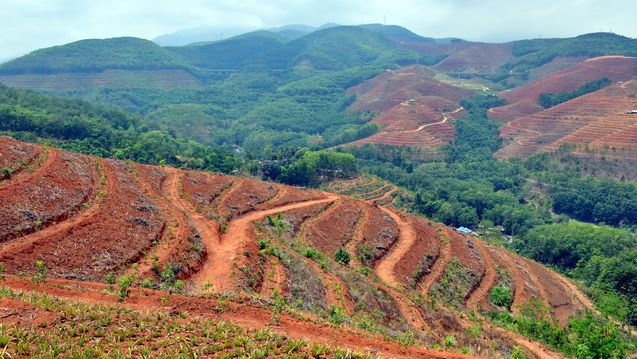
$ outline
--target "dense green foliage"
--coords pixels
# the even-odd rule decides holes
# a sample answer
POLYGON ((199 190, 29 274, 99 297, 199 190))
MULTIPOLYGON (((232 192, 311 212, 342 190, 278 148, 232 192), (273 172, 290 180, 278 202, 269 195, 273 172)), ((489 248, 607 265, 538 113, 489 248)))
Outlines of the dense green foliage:
POLYGON ((637 238, 632 234, 624 230, 590 224, 573 222, 537 226, 521 236, 516 245, 521 254, 540 262, 553 265, 563 270, 573 270, 581 263, 585 263, 595 256, 610 257, 615 257, 624 249, 637 246, 637 238))
POLYGON ((512 297, 511 288, 504 286, 495 286, 491 288, 490 298, 491 302, 498 306, 508 308, 511 303, 512 297))
POLYGON ((634 346, 629 343, 616 324, 598 317, 590 313, 586 313, 583 317, 570 319, 567 327, 560 326, 555 318, 551 317, 549 308, 544 307, 541 303, 537 302, 522 308, 519 315, 514 315, 504 311, 490 313, 491 319, 497 324, 522 334, 535 340, 542 342, 559 351, 573 357, 582 358, 625 358, 630 350, 634 350, 634 346))
POLYGON ((465 99, 461 100, 460 105, 464 107, 469 112, 469 116, 458 119, 454 125, 456 132, 453 146, 448 146, 446 149, 448 156, 451 156, 450 161, 459 162, 474 161, 478 159, 483 159, 488 160, 492 159, 492 154, 501 146, 502 140, 499 136, 498 128, 502 124, 488 119, 487 112, 489 108, 506 105, 506 100, 491 96, 478 95, 465 99))
POLYGON ((581 56, 592 57, 612 55, 637 56, 637 40, 622 36, 610 33, 592 33, 571 38, 559 39, 541 39, 513 41, 513 54, 517 58, 501 67, 505 71, 509 71, 522 72, 547 63, 558 57, 577 57, 581 56))
POLYGON ((163 130, 146 125, 140 117, 128 114, 121 110, 102 107, 80 100, 58 99, 28 91, 0 86, 0 133, 27 141, 38 141, 38 138, 44 138, 46 142, 55 146, 71 150, 104 157, 112 156, 133 161, 152 164, 171 164, 177 166, 187 163, 191 168, 212 169, 228 172, 239 167, 242 162, 228 151, 218 150, 190 141, 179 139, 163 130))
POLYGON ((304 66, 319 70, 340 70, 350 67, 369 65, 375 63, 382 65, 384 57, 396 52, 396 45, 384 35, 378 32, 354 26, 341 26, 320 30, 289 42, 283 45, 262 53, 250 62, 254 65, 261 65, 271 69, 285 69, 291 66, 304 66))
POLYGON ((241 35, 222 41, 207 43, 197 43, 186 46, 172 47, 167 47, 167 49, 182 56, 184 61, 200 69, 225 70, 234 70, 242 68, 248 64, 250 59, 257 57, 261 53, 284 44, 288 39, 274 33, 265 31, 259 31, 241 35))
POLYGON ((586 165, 582 163, 569 166, 560 166, 554 161, 550 159, 550 155, 538 155, 527 160, 527 167, 533 172, 533 178, 552 199, 552 208, 557 213, 562 213, 576 219, 588 222, 603 223, 614 225, 624 224, 631 225, 637 224, 637 186, 633 183, 622 183, 607 179, 601 179, 580 175, 578 167, 586 165))
MULTIPOLYGON (((277 148, 293 146, 300 147, 310 146, 317 139, 327 147, 369 136, 379 129, 373 125, 364 125, 371 119, 369 114, 345 111, 346 107, 354 101, 354 97, 344 93, 346 89, 382 72, 382 67, 361 67, 326 73, 304 69, 295 69, 283 72, 271 71, 237 71, 224 80, 201 89, 158 90, 148 89, 98 89, 82 94, 85 99, 105 105, 119 107, 146 116, 146 122, 155 127, 164 128, 179 137, 196 140, 204 145, 228 147, 232 145, 239 145, 254 156, 262 158, 270 158, 277 148)), ((77 93, 67 93, 72 96, 77 93)))
POLYGON ((271 160, 261 160, 259 166, 250 168, 254 174, 261 174, 265 179, 292 185, 299 185, 304 186, 311 185, 315 185, 321 182, 339 178, 346 178, 356 173, 356 161, 353 155, 349 154, 323 150, 317 151, 309 151, 305 148, 301 149, 289 148, 285 151, 279 151, 279 154, 271 160))
POLYGON ((150 41, 130 37, 99 40, 82 40, 70 44, 37 50, 29 54, 4 64, 0 65, 0 74, 43 73, 72 72, 91 72, 102 71, 106 69, 129 69, 142 70, 173 69, 177 68, 193 70, 176 55, 150 41))
POLYGON ((612 83, 612 80, 605 77, 591 81, 583 85, 577 90, 570 93, 563 91, 559 93, 542 93, 539 95, 538 102, 544 109, 549 108, 586 94, 594 92, 606 87, 612 83))

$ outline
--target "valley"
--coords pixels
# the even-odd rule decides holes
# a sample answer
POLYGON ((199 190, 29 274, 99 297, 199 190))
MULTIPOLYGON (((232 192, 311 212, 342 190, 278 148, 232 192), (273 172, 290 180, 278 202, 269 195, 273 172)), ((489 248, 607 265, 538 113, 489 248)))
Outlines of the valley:
POLYGON ((423 37, 396 25, 371 24, 356 26, 328 26, 300 31, 257 31, 222 40, 163 47, 151 41, 130 37, 84 40, 40 50, 0 65, 0 357, 89 357, 466 358, 626 358, 634 355, 637 300, 637 195, 636 148, 637 40, 602 32, 561 39, 530 39, 498 44, 423 37))

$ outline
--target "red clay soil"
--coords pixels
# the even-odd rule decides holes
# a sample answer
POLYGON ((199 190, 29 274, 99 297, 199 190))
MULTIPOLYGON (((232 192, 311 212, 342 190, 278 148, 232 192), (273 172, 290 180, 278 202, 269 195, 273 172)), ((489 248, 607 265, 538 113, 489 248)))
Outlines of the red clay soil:
POLYGON ((532 80, 555 73, 559 71, 564 70, 580 63, 589 59, 590 58, 584 57, 556 57, 555 59, 548 63, 536 68, 529 71, 529 76, 532 80))
POLYGON ((407 284, 415 288, 417 287, 419 281, 425 276, 430 274, 431 268, 440 255, 440 235, 439 228, 432 222, 421 217, 415 217, 409 216, 407 219, 415 232, 416 238, 413 245, 405 254, 400 262, 394 267, 395 275, 401 283, 407 284))
POLYGON ((384 191, 379 195, 381 196, 367 198, 366 200, 375 203, 381 204, 386 203, 387 200, 391 198, 392 193, 397 192, 398 188, 392 185, 389 185, 389 190, 384 191))
POLYGON ((194 206, 198 205, 202 206, 211 204, 234 183, 237 178, 232 176, 218 175, 212 175, 206 172, 194 171, 181 171, 183 178, 181 185, 183 189, 183 195, 188 198, 189 202, 194 206))
POLYGON ((128 274, 132 276, 134 272, 142 278, 155 278, 165 267, 178 265, 179 270, 176 274, 178 279, 185 279, 201 267, 205 251, 203 240, 197 229, 181 208, 176 208, 175 204, 181 202, 178 193, 181 184, 180 175, 171 169, 167 171, 153 166, 137 165, 138 178, 153 195, 161 211, 163 217, 167 222, 167 228, 158 244, 146 253, 137 264, 137 268, 130 268, 128 274))
POLYGON ((526 260, 528 266, 538 278, 549 305, 552 310, 552 316, 558 319, 562 324, 566 324, 571 314, 578 308, 586 307, 575 294, 571 292, 569 288, 564 287, 561 280, 551 271, 531 260, 526 260))
POLYGON ((24 175, 25 171, 28 176, 28 171, 40 167, 41 163, 34 163, 42 156, 46 157, 43 146, 40 146, 16 141, 9 137, 0 136, 0 169, 9 169, 11 173, 10 177, 5 177, 4 174, 0 174, 0 187, 17 180, 24 175))
POLYGON ((8 325, 27 326, 33 326, 46 325, 55 321, 59 316, 58 314, 44 310, 44 309, 33 305, 24 301, 4 296, 0 298, 0 324, 8 325))
POLYGON ((3 247, 0 260, 5 262, 5 267, 14 272, 23 271, 27 273, 33 273, 37 270, 33 261, 40 260, 44 261, 51 274, 59 277, 80 278, 84 280, 95 280, 123 265, 135 262, 141 257, 143 252, 149 249, 152 242, 161 238, 164 227, 159 210, 154 202, 134 179, 125 163, 114 160, 103 160, 108 186, 106 197, 96 210, 81 214, 29 236, 3 247), (63 255, 65 253, 73 253, 73 256, 63 255))
POLYGON ((413 226, 399 215, 391 210, 380 207, 383 211, 391 216, 393 220, 398 224, 399 234, 398 240, 394 242, 388 254, 376 264, 375 271, 379 278, 389 285, 395 287, 401 284, 405 284, 404 278, 398 278, 396 275, 395 266, 400 262, 406 254, 414 245, 417 239, 416 231, 414 230, 413 226))
POLYGON ((267 210, 259 210, 234 220, 230 222, 225 233, 222 233, 219 243, 211 246, 206 245, 208 252, 208 257, 204 265, 203 269, 192 278, 195 288, 199 288, 205 284, 212 284, 215 291, 230 291, 236 288, 236 283, 230 275, 234 268, 234 263, 243 252, 246 245, 250 240, 246 233, 251 223, 263 217, 281 212, 325 202, 333 202, 336 197, 329 194, 326 198, 292 204, 267 210))
POLYGON ((362 265, 360 262, 359 256, 358 249, 364 240, 364 234, 362 229, 364 224, 370 222, 370 217, 369 217, 372 205, 367 204, 363 205, 361 204, 362 213, 357 224, 356 225, 353 238, 345 245, 345 250, 352 254, 350 265, 354 268, 358 268, 362 265))
POLYGON ((323 193, 318 191, 295 187, 279 185, 277 195, 258 207, 260 209, 268 209, 283 206, 289 204, 308 201, 325 197, 323 193))
POLYGON ((525 158, 536 153, 555 149, 562 143, 572 141, 577 137, 576 143, 585 144, 595 142, 595 146, 621 146, 616 149, 624 148, 625 138, 634 138, 629 134, 635 131, 637 122, 630 117, 635 115, 618 116, 637 106, 637 101, 634 97, 637 93, 637 81, 629 81, 622 84, 615 84, 601 90, 574 99, 530 116, 523 117, 513 121, 502 127, 500 136, 506 139, 511 138, 509 144, 494 154, 499 158, 506 158, 517 155, 525 158), (617 135, 618 141, 613 141, 617 135), (610 121, 613 125, 607 126, 610 121))
MULTIPOLYGON (((462 336, 466 329, 462 320, 455 319, 458 309, 450 310, 442 303, 438 314, 425 305, 418 307, 410 298, 421 298, 427 304, 431 287, 438 284, 452 258, 458 259, 472 283, 458 300, 471 308, 488 304, 487 295, 491 287, 505 282, 514 288, 513 310, 535 298, 549 305, 555 315, 562 319, 589 305, 564 279, 537 264, 486 244, 475 238, 461 235, 456 230, 405 214, 399 214, 363 201, 336 195, 244 179, 164 168, 128 164, 114 160, 101 160, 105 182, 101 186, 94 159, 55 150, 54 162, 65 160, 95 172, 88 187, 92 191, 102 190, 106 195, 86 209, 40 231, 20 237, 0 247, 0 260, 9 274, 36 273, 35 260, 44 260, 50 278, 74 278, 84 286, 101 287, 96 283, 78 281, 100 281, 107 272, 138 274, 152 276, 153 257, 160 265, 177 262, 187 269, 179 277, 186 280, 191 293, 198 294, 211 289, 202 287, 210 283, 213 291, 254 291, 270 296, 277 292, 286 299, 295 299, 303 280, 294 276, 290 264, 259 255, 259 238, 270 238, 273 245, 300 260, 305 278, 323 278, 304 298, 303 308, 321 308, 326 312, 332 304, 343 307, 357 318, 385 312, 375 323, 404 329, 413 328, 433 344, 448 335, 462 336), (333 253, 342 246, 352 254, 351 267, 339 265, 333 261, 333 253), (265 218, 279 213, 288 230, 278 234, 265 218), (304 249, 314 249, 325 254, 326 267, 304 257, 304 249), (503 278, 495 270, 495 266, 509 272, 512 278, 503 278), (187 248, 196 243, 200 251, 196 256, 187 248), (390 288, 375 280, 376 276, 396 288, 390 288), (214 215, 232 213, 227 220, 214 215), (419 278, 412 277, 418 270, 422 272, 419 278)), ((56 183, 56 177, 35 171, 38 180, 26 179, 20 183, 56 183)), ((36 204, 15 198, 12 202, 25 204, 25 210, 32 210, 36 204)), ((492 342, 480 341, 484 349, 492 342)), ((76 176, 63 171, 70 178, 76 176)))
POLYGON ((469 47, 452 52, 450 55, 439 63, 432 67, 442 72, 494 73, 498 72, 501 66, 514 59, 510 45, 500 44, 472 43, 474 45, 469 47))
POLYGON ((439 237, 442 243, 440 243, 441 247, 440 254, 433 265, 429 274, 424 277, 424 281, 420 285, 422 297, 426 297, 429 296, 429 292, 433 284, 438 281, 443 274, 446 266, 452 258, 452 249, 454 238, 448 234, 453 230, 446 227, 442 227, 442 237, 439 237))
MULTIPOLYGON (((320 215, 309 225, 304 235, 308 244, 331 257, 339 248, 344 247, 349 241, 353 239, 356 225, 362 213, 362 211, 356 200, 345 197, 340 197, 338 202, 330 209, 320 215)), ((331 198, 334 199, 338 198, 336 195, 331 198)))
MULTIPOLYGON (((358 350, 371 351, 383 356, 399 358, 419 358, 462 359, 481 358, 477 356, 431 350, 410 346, 403 346, 373 337, 356 334, 357 330, 334 329, 327 323, 319 320, 316 322, 298 319, 283 313, 279 315, 279 321, 274 324, 271 310, 240 301, 224 300, 223 303, 213 298, 172 296, 168 297, 162 292, 144 291, 139 294, 135 292, 123 303, 114 295, 83 290, 77 290, 45 284, 37 284, 11 278, 1 283, 14 290, 29 293, 45 293, 62 299, 71 300, 92 304, 103 304, 116 305, 142 311, 157 311, 173 313, 188 312, 190 317, 198 317, 223 321, 230 321, 251 328, 261 328, 266 326, 291 338, 300 339, 358 350)), ((50 280, 52 284, 73 286, 75 282, 70 281, 50 280)), ((107 285, 102 285, 103 289, 108 289, 107 285)))
POLYGON ((239 182, 232 186, 228 192, 223 195, 219 204, 219 212, 224 214, 224 218, 229 219, 238 217, 255 210, 260 205, 268 201, 276 196, 279 189, 276 185, 267 182, 245 179, 238 179, 239 182))
POLYGON ((549 74, 520 87, 498 93, 498 97, 506 99, 509 105, 489 110, 489 116, 500 121, 512 121, 518 118, 534 114, 545 110, 537 102, 538 98, 541 93, 573 92, 586 83, 604 77, 610 78, 613 82, 628 81, 637 75, 637 58, 617 56, 606 56, 587 60, 557 72, 549 74))
POLYGON ((480 252, 480 256, 485 263, 486 267, 478 288, 471 292, 466 302, 467 309, 477 309, 478 302, 483 302, 488 303, 491 289, 496 283, 496 277, 497 275, 495 266, 491 257, 491 252, 486 249, 482 241, 478 240, 473 240, 474 245, 478 247, 480 252))
POLYGON ((287 277, 285 269, 279 259, 272 259, 268 268, 265 274, 264 279, 260 286, 259 292, 261 296, 269 298, 276 294, 285 296, 289 291, 287 283, 287 277))
MULTIPOLYGON (((503 278, 498 274, 497 278, 498 284, 494 284, 500 286, 504 285, 512 289, 512 298, 510 308, 515 314, 521 305, 529 302, 530 295, 527 291, 525 281, 530 283, 531 279, 527 276, 525 277, 518 264, 513 260, 512 256, 507 255, 508 252, 499 247, 486 243, 481 243, 490 253, 490 258, 498 269, 502 270, 508 278, 503 278)), ((478 302, 485 308, 489 308, 491 305, 490 301, 478 302)))
POLYGON ((504 98, 510 104, 536 101, 541 93, 546 93, 573 92, 586 83, 606 76, 614 82, 631 80, 637 73, 637 58, 632 57, 614 56, 604 56, 587 60, 563 70, 542 77, 526 85, 506 91, 498 93, 498 97, 504 98))
POLYGON ((439 97, 424 97, 414 99, 414 101, 404 102, 383 112, 371 121, 379 124, 383 130, 371 136, 348 144, 358 146, 368 143, 380 143, 392 145, 404 145, 415 147, 435 149, 452 141, 455 135, 453 123, 456 119, 466 115, 466 111, 456 103, 451 102, 439 97))
POLYGON ((17 180, 0 187, 0 203, 4 203, 0 208, 0 241, 2 242, 46 228, 54 223, 62 221, 89 205, 95 198, 99 173, 86 157, 64 152, 58 154, 58 150, 47 149, 48 153, 46 161, 31 173, 25 173, 17 180))
POLYGON ((359 247, 371 252, 371 258, 364 264, 373 267, 377 265, 380 260, 390 251, 399 237, 400 233, 400 229, 397 222, 389 213, 382 210, 378 207, 372 206, 367 206, 368 209, 365 222, 361 223, 361 228, 362 238, 357 246, 356 256, 361 254, 359 247))
POLYGON ((354 111, 362 111, 383 112, 395 106, 412 99, 430 96, 435 96, 456 104, 462 99, 474 95, 473 91, 449 85, 433 79, 435 72, 424 67, 418 66, 411 66, 395 71, 388 71, 347 90, 348 95, 352 93, 357 95, 357 100, 348 109, 354 111))

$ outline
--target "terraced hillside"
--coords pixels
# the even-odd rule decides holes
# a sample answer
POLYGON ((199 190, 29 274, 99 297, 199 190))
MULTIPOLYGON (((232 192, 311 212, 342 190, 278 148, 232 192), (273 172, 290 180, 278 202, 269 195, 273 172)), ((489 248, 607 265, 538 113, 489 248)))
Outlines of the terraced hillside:
POLYGON ((615 84, 601 90, 582 96, 540 112, 511 121, 500 128, 501 136, 510 142, 496 153, 497 158, 505 158, 516 156, 527 157, 539 152, 557 149, 563 143, 574 143, 596 148, 605 148, 631 152, 635 150, 637 145, 634 140, 637 121, 637 115, 625 113, 637 107, 637 81, 633 80, 615 84))
POLYGON ((433 79, 435 72, 423 67, 408 67, 397 71, 389 71, 352 88, 348 92, 357 94, 357 99, 348 109, 358 111, 369 111, 379 113, 372 121, 378 123, 382 129, 379 133, 364 139, 348 144, 358 146, 368 143, 380 143, 394 145, 406 145, 415 147, 428 148, 434 150, 453 140, 454 135, 453 124, 454 120, 467 114, 458 104, 460 100, 473 94, 472 91, 446 84, 433 79))
POLYGON ((364 200, 372 204, 384 206, 399 210, 404 208, 404 204, 410 201, 411 196, 407 191, 377 177, 365 174, 355 178, 351 179, 336 180, 329 183, 322 187, 325 191, 338 194, 345 195, 364 200))
MULTIPOLYGON (((637 58, 618 56, 605 56, 586 60, 564 69, 544 76, 523 86, 498 93, 498 97, 506 99, 509 105, 491 109, 489 113, 490 118, 505 122, 512 121, 521 117, 531 115, 542 111, 543 109, 537 102, 538 98, 541 93, 573 92, 586 83, 603 77, 607 77, 615 82, 626 82, 637 75, 637 58)), ((554 62, 559 65, 559 59, 554 62)))
MULTIPOLYGON (((550 352, 510 333, 484 324, 481 336, 470 336, 465 329, 476 324, 458 313, 500 308, 489 300, 492 286, 506 286, 512 290, 511 310, 537 299, 546 304, 561 321, 587 305, 564 278, 531 261, 453 229, 379 205, 387 202, 387 185, 373 189, 373 179, 363 179, 370 191, 358 194, 376 204, 336 194, 196 171, 147 166, 107 159, 97 159, 0 137, 0 167, 14 168, 0 185, 2 240, 0 262, 4 263, 4 273, 35 278, 52 277, 51 283, 75 283, 84 288, 105 288, 95 283, 128 277, 132 285, 142 285, 160 291, 147 293, 151 298, 131 301, 142 308, 163 296, 162 291, 179 291, 196 295, 247 292, 266 303, 286 304, 324 318, 335 326, 345 325, 355 331, 364 330, 428 347, 441 343, 446 336, 453 336, 479 356, 495 357, 518 345, 539 358, 550 352)), ((294 320, 275 314, 263 320, 263 309, 241 309, 230 316, 251 326, 265 325, 273 321, 292 337, 302 335, 294 320), (251 312, 262 310, 252 319, 251 312)), ((50 291, 59 297, 92 296, 23 283, 17 276, 0 284, 30 291, 50 291)), ((331 335, 340 336, 316 319, 304 332, 312 341, 328 342, 331 335)), ((179 310, 205 313, 204 309, 222 305, 214 300, 184 299, 179 310)), ((454 357, 438 352, 427 352, 427 357, 454 357)), ((101 295, 93 301, 113 301, 114 296, 101 295)), ((339 343, 356 348, 356 338, 339 343)), ((381 348, 381 353, 393 356, 400 353, 381 348)))

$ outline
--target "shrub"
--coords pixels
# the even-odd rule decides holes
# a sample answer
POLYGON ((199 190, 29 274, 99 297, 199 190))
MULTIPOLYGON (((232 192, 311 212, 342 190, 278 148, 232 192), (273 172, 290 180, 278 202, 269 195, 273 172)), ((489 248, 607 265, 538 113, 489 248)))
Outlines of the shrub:
POLYGON ((336 261, 337 262, 341 264, 346 266, 349 265, 350 259, 351 261, 351 256, 349 252, 342 248, 338 248, 340 249, 336 251, 334 256, 336 261))
POLYGON ((493 303, 498 306, 505 307, 509 307, 511 303, 512 298, 511 289, 507 287, 501 286, 494 286, 491 290, 490 298, 493 303))

